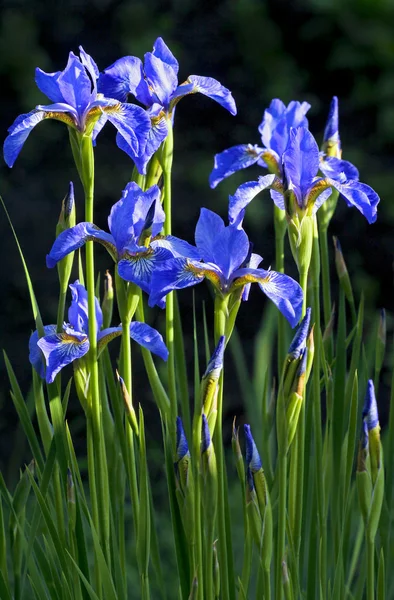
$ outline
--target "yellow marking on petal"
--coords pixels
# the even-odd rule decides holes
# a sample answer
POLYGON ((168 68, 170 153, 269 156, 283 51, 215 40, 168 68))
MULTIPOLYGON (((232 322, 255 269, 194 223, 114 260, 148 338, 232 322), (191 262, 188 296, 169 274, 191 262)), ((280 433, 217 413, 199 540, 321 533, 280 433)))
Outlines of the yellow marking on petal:
POLYGON ((265 151, 261 153, 261 157, 268 167, 268 168, 271 173, 279 176, 280 174, 280 167, 278 161, 274 155, 269 151, 265 151))
POLYGON ((74 128, 76 128, 77 124, 73 117, 68 113, 64 112, 47 111, 43 111, 43 118, 46 119, 53 119, 61 121, 74 128))
POLYGON ((160 113, 156 116, 151 117, 151 123, 152 127, 154 127, 158 125, 161 121, 165 120, 166 116, 165 112, 164 111, 160 111, 160 113))
POLYGON ((271 276, 269 273, 265 278, 256 276, 251 274, 247 274, 240 277, 235 280, 232 284, 230 288, 230 293, 236 289, 242 287, 247 284, 251 283, 255 283, 266 284, 270 282, 271 276))
POLYGON ((207 278, 215 287, 219 289, 221 288, 220 283, 220 278, 218 274, 214 271, 203 269, 201 269, 190 263, 188 263, 186 267, 186 271, 192 272, 195 276, 202 280, 203 278, 207 278))
POLYGON ((88 112, 92 112, 96 110, 96 109, 100 111, 100 113, 103 112, 112 114, 113 113, 121 113, 122 111, 122 103, 119 102, 115 104, 110 106, 100 107, 95 107, 90 111, 88 112))
POLYGON ((58 335, 61 339, 63 343, 70 344, 76 344, 74 343, 80 344, 84 343, 88 338, 88 336, 85 336, 82 340, 77 337, 67 333, 62 333, 58 335))

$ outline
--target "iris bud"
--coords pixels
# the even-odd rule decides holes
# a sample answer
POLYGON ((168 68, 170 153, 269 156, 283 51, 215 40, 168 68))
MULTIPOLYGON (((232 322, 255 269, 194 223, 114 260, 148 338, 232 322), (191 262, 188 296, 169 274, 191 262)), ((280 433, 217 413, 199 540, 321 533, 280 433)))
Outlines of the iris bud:
POLYGON ((349 275, 343 255, 342 251, 341 246, 337 237, 333 236, 333 240, 335 249, 335 260, 336 268, 340 284, 344 292, 346 298, 351 305, 355 304, 354 303, 353 293, 349 275))
POLYGON ((112 277, 108 269, 105 273, 104 284, 104 295, 102 304, 103 322, 103 328, 107 328, 110 326, 112 319, 113 307, 114 295, 113 282, 112 277))
POLYGON ((137 436, 139 435, 139 429, 137 420, 136 416, 129 393, 123 379, 119 374, 117 370, 116 373, 120 385, 122 397, 124 404, 126 412, 126 416, 130 425, 137 436))

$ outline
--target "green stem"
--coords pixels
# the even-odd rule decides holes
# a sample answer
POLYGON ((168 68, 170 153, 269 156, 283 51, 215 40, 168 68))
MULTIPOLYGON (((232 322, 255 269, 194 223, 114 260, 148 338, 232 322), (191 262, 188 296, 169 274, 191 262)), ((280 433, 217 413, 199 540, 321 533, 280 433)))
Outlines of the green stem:
MULTIPOLYGON (((167 364, 168 368, 168 381, 169 395, 171 407, 171 423, 175 424, 178 411, 177 406, 175 369, 174 325, 174 292, 171 292, 166 299, 166 342, 169 353, 167 364)), ((164 179, 163 202, 166 219, 164 225, 164 235, 171 235, 172 230, 171 199, 171 179, 173 156, 173 132, 171 119, 167 119, 168 133, 163 147, 162 164, 164 179)))
MULTIPOLYGON (((275 268, 277 272, 284 273, 284 239, 286 231, 286 220, 284 216, 284 212, 275 205, 274 210, 275 245, 275 268)), ((278 372, 280 371, 286 354, 286 324, 284 316, 278 311, 278 372)))
POLYGON ((279 455, 278 473, 279 481, 278 521, 277 545, 276 564, 276 583, 275 585, 276 599, 281 600, 283 596, 282 573, 282 562, 284 558, 285 550, 286 509, 287 476, 287 455, 286 451, 282 450, 279 455))
POLYGON ((324 325, 326 328, 331 316, 331 301, 330 278, 330 268, 327 235, 327 228, 319 227, 319 235, 321 259, 322 281, 323 303, 324 325))
MULTIPOLYGON (((217 417, 214 435, 214 443, 217 460, 218 492, 218 505, 219 559, 221 578, 222 596, 224 600, 228 600, 234 597, 234 588, 232 562, 231 537, 227 531, 226 514, 227 509, 226 502, 226 482, 225 463, 223 447, 223 433, 222 429, 223 411, 223 392, 224 370, 222 369, 218 385, 217 408, 217 417)), ((225 334, 228 314, 228 299, 218 295, 215 298, 214 323, 214 330, 215 344, 217 344, 221 336, 225 334)))
POLYGON ((197 591, 197 599, 203 600, 204 584, 203 559, 202 543, 201 534, 202 536, 201 523, 201 490, 200 457, 202 420, 200 403, 196 400, 193 428, 193 454, 194 504, 194 538, 195 546, 193 570, 195 576, 197 575, 198 584, 197 591))
POLYGON ((374 557, 375 545, 374 540, 371 541, 366 535, 366 541, 367 563, 367 600, 374 600, 375 596, 374 571, 374 557))
MULTIPOLYGON (((104 435, 101 416, 101 403, 99 389, 99 381, 97 355, 97 336, 94 259, 94 243, 90 240, 86 245, 86 275, 88 298, 88 316, 89 350, 87 358, 89 374, 89 384, 90 406, 92 421, 93 444, 95 455, 95 473, 97 480, 98 520, 95 525, 100 535, 105 556, 109 560, 110 556, 109 523, 109 496, 107 470, 104 443, 104 435)), ((91 136, 81 135, 80 139, 81 157, 81 175, 85 196, 85 221, 94 222, 93 216, 94 196, 94 158, 92 140, 91 136)))
MULTIPOLYGON (((313 313, 312 320, 315 324, 314 333, 314 353, 313 376, 313 409, 315 442, 317 503, 321 545, 319 546, 322 555, 320 558, 322 573, 321 587, 323 600, 326 598, 326 561, 325 563, 327 541, 326 536, 327 530, 325 524, 324 492, 323 469, 316 467, 323 459, 323 442, 321 412, 320 389, 320 276, 320 267, 319 236, 316 218, 314 224, 314 239, 312 255, 313 308, 313 313)), ((328 302, 330 298, 329 280, 328 283, 328 302)), ((330 306, 328 309, 328 314, 330 317, 331 311, 330 306)))
POLYGON ((271 588, 270 575, 270 571, 266 569, 263 569, 264 583, 264 599, 267 600, 271 600, 271 588))

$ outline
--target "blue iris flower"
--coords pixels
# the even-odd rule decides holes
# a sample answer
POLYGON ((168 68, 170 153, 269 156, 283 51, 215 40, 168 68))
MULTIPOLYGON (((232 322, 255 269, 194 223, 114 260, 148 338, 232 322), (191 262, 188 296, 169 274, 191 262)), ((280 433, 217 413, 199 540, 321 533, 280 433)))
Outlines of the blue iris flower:
MULTIPOLYGON (((336 165, 335 172, 331 172, 330 176, 319 177, 318 173, 322 166, 318 146, 312 134, 304 126, 295 129, 291 129, 288 144, 282 158, 283 178, 272 175, 261 177, 257 181, 244 183, 239 187, 234 195, 230 197, 229 208, 229 217, 230 223, 238 223, 242 220, 245 208, 259 192, 267 188, 271 188, 271 196, 277 206, 286 212, 290 219, 295 210, 301 215, 313 215, 335 189, 343 196, 349 206, 354 206, 365 216, 369 223, 373 223, 377 217, 377 205, 380 199, 376 193, 371 187, 356 180, 348 179, 345 173, 341 177, 336 165)), ((338 159, 330 158, 330 162, 337 159, 339 163, 344 162, 338 159)))
POLYGON ((95 136, 94 129, 100 130, 104 123, 108 120, 114 125, 118 132, 117 137, 118 146, 127 152, 131 151, 137 155, 142 154, 145 148, 150 127, 150 119, 142 108, 134 105, 122 102, 112 97, 105 97, 97 91, 97 80, 99 76, 99 70, 92 58, 80 46, 80 59, 71 51, 65 70, 52 73, 46 73, 37 67, 36 71, 35 80, 38 87, 54 104, 40 105, 29 113, 20 115, 9 129, 9 134, 4 143, 4 157, 8 166, 12 167, 22 147, 31 131, 37 124, 46 119, 55 119, 65 123, 74 130, 81 133, 95 136))
POLYGON ((153 269, 164 260, 177 256, 190 256, 194 258, 200 258, 200 252, 188 243, 173 236, 159 236, 166 218, 160 200, 160 190, 156 184, 144 192, 136 183, 132 182, 126 186, 121 198, 112 208, 108 219, 109 233, 105 232, 89 222, 82 222, 60 234, 55 241, 51 250, 47 257, 47 266, 51 268, 67 255, 91 240, 98 242, 106 247, 113 259, 117 262, 119 275, 126 280, 134 283, 150 294, 150 282, 153 269))
POLYGON ((129 94, 133 95, 146 109, 151 122, 151 126, 145 151, 141 157, 132 147, 124 145, 122 140, 117 141, 134 161, 140 173, 146 173, 146 166, 150 159, 168 135, 168 118, 173 118, 174 110, 176 105, 183 96, 199 92, 213 99, 229 111, 232 115, 236 115, 236 106, 230 91, 213 78, 194 75, 190 75, 184 83, 178 85, 178 62, 161 37, 154 42, 153 51, 145 54, 144 63, 137 57, 127 56, 118 60, 101 73, 98 84, 98 89, 106 96, 125 102, 129 94))
MULTIPOLYGON (((60 370, 72 362, 83 357, 89 351, 88 322, 88 300, 86 288, 77 281, 69 286, 72 294, 72 301, 68 313, 68 323, 63 324, 63 332, 57 334, 55 325, 44 326, 45 335, 39 339, 37 330, 31 335, 29 343, 29 360, 40 376, 44 379, 44 367, 41 354, 45 356, 46 368, 45 378, 48 383, 52 383, 60 370)), ((161 335, 156 330, 144 323, 133 321, 130 325, 130 338, 157 355, 165 361, 168 357, 168 351, 161 335)), ((112 327, 100 331, 103 323, 102 311, 96 297, 96 316, 98 351, 102 351, 109 341, 122 334, 122 327, 112 327)))
POLYGON ((234 224, 226 227, 220 216, 203 207, 196 227, 195 238, 197 249, 201 253, 202 262, 188 258, 175 258, 167 260, 157 265, 152 275, 151 292, 149 302, 151 306, 160 303, 165 295, 174 290, 196 285, 206 278, 212 283, 217 293, 225 296, 245 287, 254 282, 258 283, 260 288, 276 305, 294 328, 301 316, 303 293, 298 283, 284 274, 258 268, 262 260, 261 256, 250 252, 250 244, 246 233, 242 228, 234 224))
POLYGON ((264 113, 263 120, 259 127, 263 146, 248 144, 234 146, 216 155, 214 161, 214 167, 210 177, 210 184, 212 188, 216 187, 222 180, 235 172, 257 163, 280 177, 282 170, 282 157, 287 145, 291 128, 302 127, 308 127, 308 121, 305 115, 311 106, 306 102, 291 101, 287 107, 280 99, 274 99, 264 113))

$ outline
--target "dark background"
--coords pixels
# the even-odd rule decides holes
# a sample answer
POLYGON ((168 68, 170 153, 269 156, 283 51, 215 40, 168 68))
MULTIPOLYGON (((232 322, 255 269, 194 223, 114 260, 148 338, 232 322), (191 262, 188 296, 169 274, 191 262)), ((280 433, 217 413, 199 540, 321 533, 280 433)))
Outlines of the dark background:
MULTIPOLYGON (((394 112, 394 4, 388 0, 318 0, 262 2, 250 0, 197 2, 190 0, 96 1, 36 2, 2 0, 0 4, 0 67, 1 89, 0 139, 17 116, 46 101, 33 82, 36 65, 49 72, 64 69, 70 49, 77 53, 80 44, 93 56, 101 70, 128 53, 142 58, 160 34, 180 62, 180 82, 190 74, 211 75, 232 90, 239 112, 235 118, 209 99, 197 94, 181 101, 176 114, 173 216, 175 234, 191 241, 200 206, 205 206, 226 216, 227 199, 240 183, 253 179, 262 172, 257 167, 240 172, 210 191, 208 181, 214 154, 236 143, 259 143, 258 125, 271 99, 278 96, 286 103, 293 99, 308 101, 312 106, 308 116, 312 132, 320 144, 331 97, 337 94, 340 104, 340 128, 344 157, 358 165, 361 180, 371 185, 381 197, 377 223, 370 226, 358 211, 340 201, 330 231, 340 238, 358 302, 362 290, 366 298, 366 329, 372 329, 378 307, 387 308, 390 334, 394 307, 393 276, 394 173, 393 168, 394 112)), ((70 153, 66 126, 48 120, 31 134, 12 171, 3 164, 0 168, 0 188, 24 250, 45 324, 56 321, 57 274, 45 268, 45 256, 52 244, 61 201, 71 179, 76 183, 77 218, 83 220, 83 197, 70 153)), ((25 394, 29 391, 30 372, 27 345, 33 323, 21 261, 4 215, 0 213, 1 292, 0 297, 0 346, 7 350, 25 394)), ((131 160, 115 146, 115 131, 109 123, 99 138, 96 154, 96 224, 104 228, 111 205, 117 201, 132 172, 131 160)), ((258 252, 264 256, 266 269, 274 260, 272 204, 268 194, 257 199, 248 210, 245 227, 258 252)), ((9 450, 19 439, 3 359, 0 363, 0 464, 10 473, 16 464, 10 464, 9 450)), ((239 322, 247 358, 251 358, 253 336, 260 322, 265 300, 257 288, 240 311, 239 322)), ((227 419, 242 409, 236 388, 227 405, 227 419)), ((383 375, 381 409, 387 410, 388 357, 383 375)), ((191 362, 191 310, 186 311, 187 357, 191 362)), ((97 249, 97 265, 102 270, 113 265, 103 249, 97 249)), ((191 294, 184 291, 180 299, 184 309, 190 308, 191 294)), ((150 323, 160 325, 160 315, 154 310, 150 323)), ((204 287, 197 298, 209 300, 209 293, 204 287)), ((296 275, 289 256, 286 272, 296 275)), ((144 395, 136 386, 136 397, 144 395)), ((77 412, 78 406, 71 404, 71 411, 77 412)))

